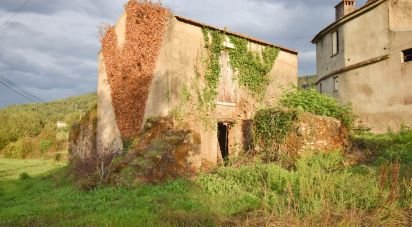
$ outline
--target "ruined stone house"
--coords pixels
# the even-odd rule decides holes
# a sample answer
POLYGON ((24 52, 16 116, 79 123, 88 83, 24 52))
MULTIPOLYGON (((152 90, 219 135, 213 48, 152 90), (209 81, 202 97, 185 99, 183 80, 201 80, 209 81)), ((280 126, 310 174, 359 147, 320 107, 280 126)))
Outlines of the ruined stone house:
POLYGON ((336 7, 336 20, 317 34, 311 43, 316 44, 317 54, 317 87, 320 92, 334 96, 343 104, 352 104, 354 110, 362 119, 364 123, 376 132, 385 132, 388 128, 397 129, 403 124, 411 126, 412 120, 412 0, 370 0, 363 6, 357 9, 355 0, 341 0, 336 7))
POLYGON ((111 146, 120 147, 125 139, 135 137, 142 129, 147 119, 162 117, 172 118, 176 127, 188 129, 199 135, 200 142, 199 151, 191 160, 193 166, 199 167, 205 162, 215 164, 221 160, 248 148, 250 141, 250 121, 257 109, 275 105, 285 87, 297 84, 297 52, 283 47, 223 29, 218 28, 175 15, 159 5, 145 2, 130 1, 125 7, 125 11, 114 27, 106 28, 102 37, 102 50, 99 56, 99 66, 97 124, 97 136, 98 146, 107 147, 111 146))

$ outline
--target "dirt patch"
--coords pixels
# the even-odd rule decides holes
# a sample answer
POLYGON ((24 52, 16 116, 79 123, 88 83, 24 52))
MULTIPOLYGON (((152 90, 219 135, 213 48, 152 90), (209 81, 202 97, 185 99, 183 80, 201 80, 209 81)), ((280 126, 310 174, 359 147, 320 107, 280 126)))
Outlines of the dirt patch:
POLYGON ((146 104, 152 79, 156 65, 156 61, 159 54, 163 37, 168 19, 170 14, 168 10, 164 8, 159 4, 152 3, 149 1, 143 1, 131 0, 125 5, 125 10, 127 15, 125 41, 123 48, 118 48, 115 27, 108 27, 102 39, 102 51, 110 85, 114 109, 118 126, 123 137, 129 138, 138 134, 142 126, 145 112, 146 104))

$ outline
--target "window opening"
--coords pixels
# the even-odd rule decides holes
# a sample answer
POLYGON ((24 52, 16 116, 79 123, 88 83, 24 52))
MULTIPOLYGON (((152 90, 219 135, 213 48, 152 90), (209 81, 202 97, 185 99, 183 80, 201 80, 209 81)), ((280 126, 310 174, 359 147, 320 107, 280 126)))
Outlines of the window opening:
POLYGON ((412 61, 412 47, 411 49, 403 50, 402 52, 403 58, 403 62, 408 62, 412 61))
POLYGON ((334 90, 336 93, 339 89, 339 82, 338 77, 334 77, 334 90))

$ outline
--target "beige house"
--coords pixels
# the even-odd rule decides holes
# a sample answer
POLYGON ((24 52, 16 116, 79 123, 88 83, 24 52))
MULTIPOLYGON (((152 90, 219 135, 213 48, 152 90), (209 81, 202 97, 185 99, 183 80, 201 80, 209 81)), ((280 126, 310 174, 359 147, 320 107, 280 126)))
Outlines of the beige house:
POLYGON ((188 129, 197 133, 200 138, 200 154, 190 159, 194 167, 199 167, 205 161, 215 164, 220 160, 248 148, 250 140, 250 121, 257 109, 275 104, 280 96, 284 87, 297 84, 297 52, 293 50, 243 35, 174 15, 159 5, 134 1, 130 1, 125 8, 125 12, 114 27, 107 29, 102 38, 102 49, 99 59, 97 140, 99 146, 121 146, 123 139, 133 137, 141 131, 147 119, 157 117, 172 117, 176 127, 188 129), (245 66, 244 61, 250 62, 252 66, 245 66))
POLYGON ((364 123, 376 132, 384 132, 389 128, 397 130, 402 124, 411 126, 412 120, 412 0, 369 0, 363 7, 356 8, 356 0, 342 0, 336 7, 336 20, 317 34, 312 43, 316 44, 317 54, 317 72, 318 78, 317 85, 320 92, 334 96, 342 103, 351 103, 356 113, 361 116, 364 123))

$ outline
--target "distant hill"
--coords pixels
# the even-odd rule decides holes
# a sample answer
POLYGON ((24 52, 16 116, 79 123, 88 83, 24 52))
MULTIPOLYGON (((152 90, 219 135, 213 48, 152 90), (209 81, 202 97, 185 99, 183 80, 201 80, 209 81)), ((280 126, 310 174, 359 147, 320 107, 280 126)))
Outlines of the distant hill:
POLYGON ((29 158, 34 157, 38 158, 42 157, 53 158, 60 158, 61 154, 67 153, 67 144, 68 132, 72 124, 80 120, 81 116, 94 106, 97 98, 95 93, 91 93, 52 102, 10 106, 0 110, 0 156, 12 158, 29 158))
POLYGON ((317 75, 305 75, 307 76, 302 76, 298 78, 298 85, 301 89, 302 88, 308 89, 311 88, 315 89, 316 87, 317 75))

